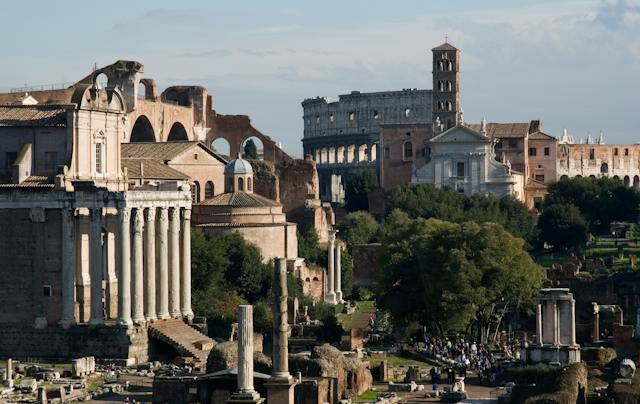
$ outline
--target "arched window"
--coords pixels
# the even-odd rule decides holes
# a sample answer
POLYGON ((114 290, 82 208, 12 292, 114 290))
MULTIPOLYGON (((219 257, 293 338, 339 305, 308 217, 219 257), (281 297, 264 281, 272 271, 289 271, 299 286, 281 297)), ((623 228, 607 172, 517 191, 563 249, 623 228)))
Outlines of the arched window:
POLYGON ((411 160, 413 156, 413 147, 411 142, 405 142, 403 145, 403 160, 411 160))
POLYGON ((601 163, 600 172, 604 174, 608 173, 608 164, 605 162, 601 163))
POLYGON ((197 204, 195 203, 199 203, 200 199, 200 186, 198 182, 196 180, 193 184, 192 188, 191 186, 191 191, 192 203, 197 204))
POLYGON ((452 111, 452 103, 451 101, 447 101, 446 104, 446 110, 448 111, 452 111))
POLYGON ((247 191, 252 191, 252 180, 249 176, 247 179, 247 191))
POLYGON ((244 179, 241 177, 239 177, 238 180, 238 191, 244 191, 244 179))
POLYGON ((452 90, 452 83, 451 81, 447 81, 447 85, 446 88, 448 92, 451 92, 452 90))
POLYGON ((208 199, 213 197, 214 195, 214 185, 212 181, 208 181, 205 186, 205 199, 208 199))

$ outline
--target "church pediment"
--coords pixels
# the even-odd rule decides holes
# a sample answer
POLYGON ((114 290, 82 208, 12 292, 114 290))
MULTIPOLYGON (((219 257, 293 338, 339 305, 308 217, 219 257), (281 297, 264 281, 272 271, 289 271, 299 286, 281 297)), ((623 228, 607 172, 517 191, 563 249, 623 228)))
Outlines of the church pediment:
POLYGON ((490 138, 467 127, 461 125, 454 127, 431 139, 431 143, 470 143, 468 142, 477 143, 486 143, 490 142, 490 138))

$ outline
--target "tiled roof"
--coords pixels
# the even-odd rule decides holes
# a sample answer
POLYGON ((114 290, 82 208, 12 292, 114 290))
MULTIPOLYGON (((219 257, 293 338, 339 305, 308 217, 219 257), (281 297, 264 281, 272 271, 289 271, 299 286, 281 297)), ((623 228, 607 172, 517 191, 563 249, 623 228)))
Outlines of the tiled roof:
POLYGON ((122 164, 123 168, 127 168, 127 177, 130 179, 140 179, 138 178, 165 180, 188 180, 189 177, 181 172, 172 168, 161 161, 152 159, 138 158, 122 158, 122 164), (141 166, 143 171, 141 174, 141 166))
POLYGON ((529 134, 529 139, 540 140, 552 140, 556 139, 554 137, 543 132, 538 132, 540 131, 529 134))
POLYGON ((447 42, 444 43, 432 49, 432 51, 451 51, 458 50, 457 48, 447 42))
POLYGON ((36 127, 66 127, 67 123, 66 111, 71 106, 67 105, 44 104, 46 105, 32 105, 28 106, 16 105, 0 105, 0 126, 7 127, 19 126, 36 127))
MULTIPOLYGON (((529 131, 530 123, 487 123, 486 126, 487 136, 494 138, 522 138, 526 137, 529 131)), ((478 132, 481 130, 481 124, 466 124, 464 125, 478 132)))
POLYGON ((222 162, 226 164, 226 160, 203 144, 197 141, 171 141, 167 142, 159 142, 125 143, 121 144, 121 152, 122 158, 144 158, 160 160, 164 162, 172 159, 181 154, 190 148, 195 146, 200 147, 211 154, 222 162))
POLYGON ((45 176, 37 176, 33 175, 26 178, 23 182, 19 184, 9 183, 0 184, 0 188, 54 188, 53 178, 45 176))
MULTIPOLYGON (((75 89, 74 85, 64 89, 36 91, 31 91, 27 93, 38 101, 38 105, 45 104, 59 104, 70 103, 75 89)), ((14 104, 26 95, 24 92, 14 92, 12 93, 0 93, 0 104, 14 104)))
POLYGON ((234 192, 230 193, 226 193, 214 196, 214 197, 200 202, 201 205, 214 206, 248 207, 264 207, 281 206, 278 202, 269 199, 257 194, 244 192, 234 192))

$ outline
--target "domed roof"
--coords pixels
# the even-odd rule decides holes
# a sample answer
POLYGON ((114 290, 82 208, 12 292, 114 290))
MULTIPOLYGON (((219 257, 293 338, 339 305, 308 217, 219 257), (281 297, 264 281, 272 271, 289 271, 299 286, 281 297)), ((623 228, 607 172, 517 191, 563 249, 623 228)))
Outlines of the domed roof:
POLYGON ((225 167, 224 174, 233 175, 240 175, 253 174, 253 170, 251 165, 248 161, 243 159, 240 155, 235 159, 230 161, 225 167))

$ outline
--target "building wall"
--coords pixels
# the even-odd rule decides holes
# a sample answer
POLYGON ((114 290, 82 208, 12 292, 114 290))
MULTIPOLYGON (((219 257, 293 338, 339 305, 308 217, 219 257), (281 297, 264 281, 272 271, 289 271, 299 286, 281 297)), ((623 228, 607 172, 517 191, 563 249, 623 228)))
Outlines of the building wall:
POLYGON ((290 258, 298 258, 295 256, 287 257, 287 234, 285 224, 275 224, 270 226, 260 225, 262 226, 247 226, 201 227, 205 234, 212 236, 220 234, 230 234, 236 232, 240 234, 244 239, 257 247, 260 251, 264 262, 266 262, 277 257, 290 258))
POLYGON ((432 124, 390 124, 382 126, 380 145, 380 186, 386 190, 390 190, 400 185, 410 184, 413 171, 414 170, 423 166, 429 159, 429 149, 425 142, 433 136, 432 124), (412 153, 408 156, 405 149, 407 143, 411 144, 412 153))
POLYGON ((556 138, 542 139, 529 138, 527 151, 528 157, 528 162, 527 177, 546 184, 557 180, 558 175, 557 171, 558 159, 558 142, 556 138))
POLYGON ((32 175, 54 175, 57 171, 57 167, 62 165, 69 164, 70 151, 71 146, 68 142, 68 131, 66 127, 42 127, 38 128, 20 127, 0 127, 0 136, 3 140, 0 143, 0 175, 11 175, 11 169, 7 157, 12 154, 18 155, 23 145, 30 143, 36 146, 32 150, 32 175), (55 153, 55 163, 54 167, 50 169, 45 166, 45 153, 55 153))
POLYGON ((220 194, 225 192, 224 185, 224 172, 225 164, 198 146, 194 146, 190 151, 175 158, 168 163, 170 167, 179 171, 185 174, 190 178, 192 187, 196 181, 199 186, 199 200, 205 200, 206 183, 212 182, 214 192, 212 196, 220 194))
POLYGON ((631 145, 575 144, 563 144, 558 144, 558 177, 566 176, 571 177, 581 176, 586 177, 594 177, 605 176, 619 179, 630 185, 640 185, 640 145, 631 145))

